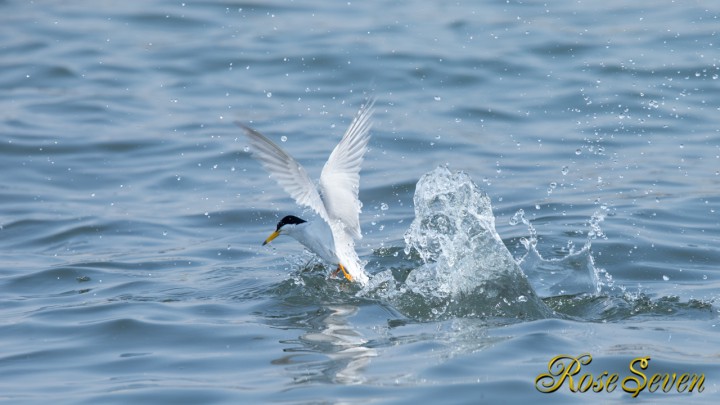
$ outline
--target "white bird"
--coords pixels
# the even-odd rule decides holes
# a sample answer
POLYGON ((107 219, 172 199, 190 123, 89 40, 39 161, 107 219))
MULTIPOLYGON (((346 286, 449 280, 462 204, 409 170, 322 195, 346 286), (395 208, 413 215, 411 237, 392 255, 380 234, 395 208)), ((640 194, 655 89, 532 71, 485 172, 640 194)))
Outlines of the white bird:
POLYGON ((367 147, 374 101, 370 100, 360 109, 339 143, 333 150, 323 168, 319 180, 319 188, 314 184, 302 166, 273 142, 258 132, 239 122, 234 123, 244 129, 250 143, 252 155, 290 196, 299 204, 311 208, 320 217, 321 221, 307 221, 291 215, 286 216, 278 222, 276 230, 264 241, 263 246, 280 235, 291 236, 325 261, 337 267, 335 274, 341 271, 348 280, 366 284, 368 278, 354 248, 354 241, 362 237, 359 220, 362 205, 358 198, 359 184, 359 172, 367 147))

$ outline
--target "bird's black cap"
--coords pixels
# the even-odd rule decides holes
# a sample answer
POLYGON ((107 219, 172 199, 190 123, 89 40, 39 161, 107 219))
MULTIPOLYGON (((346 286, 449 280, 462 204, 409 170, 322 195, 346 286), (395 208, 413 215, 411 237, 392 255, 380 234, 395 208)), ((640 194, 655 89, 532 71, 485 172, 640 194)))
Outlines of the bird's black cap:
POLYGON ((303 223, 307 222, 306 221, 298 217, 292 215, 288 215, 283 218, 278 222, 277 226, 276 231, 279 231, 282 227, 283 226, 287 224, 297 225, 303 223))

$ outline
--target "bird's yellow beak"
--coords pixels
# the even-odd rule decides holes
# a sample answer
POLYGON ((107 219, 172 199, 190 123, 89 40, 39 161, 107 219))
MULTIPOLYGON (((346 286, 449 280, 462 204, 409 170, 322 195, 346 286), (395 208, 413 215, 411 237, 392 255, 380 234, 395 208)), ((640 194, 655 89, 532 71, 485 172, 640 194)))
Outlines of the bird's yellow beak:
POLYGON ((280 235, 280 233, 279 231, 275 231, 263 242, 263 246, 267 244, 276 238, 280 235))

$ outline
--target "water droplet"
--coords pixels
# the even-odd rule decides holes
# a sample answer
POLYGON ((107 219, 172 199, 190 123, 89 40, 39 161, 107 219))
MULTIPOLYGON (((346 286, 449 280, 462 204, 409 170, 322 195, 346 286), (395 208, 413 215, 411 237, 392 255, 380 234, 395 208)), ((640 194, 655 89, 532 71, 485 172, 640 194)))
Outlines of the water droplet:
POLYGON ((582 154, 582 151, 579 147, 577 150, 576 148, 575 154, 578 155, 582 154))
POLYGON ((441 101, 441 97, 439 96, 435 96, 434 99, 436 101, 441 101))
POLYGON ((272 92, 267 92, 266 95, 269 99, 270 98, 272 97, 272 92))
POLYGON ((286 137, 288 136, 281 136, 280 140, 282 141, 280 142, 286 142, 288 138, 286 137))
POLYGON ((248 152, 250 151, 250 147, 249 146, 245 146, 243 149, 244 152, 248 152))
POLYGON ((513 216, 509 221, 510 225, 514 226, 522 222, 523 224, 526 220, 524 217, 524 211, 523 209, 519 209, 513 216))
POLYGON ((385 203, 381 203, 380 208, 383 211, 385 211, 389 209, 389 208, 388 204, 385 203))
POLYGON ((561 170, 561 172, 563 175, 567 175, 569 171, 569 167, 567 166, 563 166, 561 170))
POLYGON ((663 275, 662 277, 664 281, 669 281, 670 279, 667 275, 663 275))

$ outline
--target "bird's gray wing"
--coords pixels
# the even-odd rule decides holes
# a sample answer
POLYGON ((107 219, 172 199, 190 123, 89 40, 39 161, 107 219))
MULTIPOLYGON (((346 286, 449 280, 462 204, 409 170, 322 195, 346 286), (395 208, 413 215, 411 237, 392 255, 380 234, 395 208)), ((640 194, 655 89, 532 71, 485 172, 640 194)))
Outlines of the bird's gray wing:
POLYGON ((329 215, 315 185, 309 177, 303 167, 282 149, 262 134, 238 121, 234 123, 244 130, 250 142, 252 156, 259 161, 272 178, 299 204, 310 208, 316 212, 320 217, 329 222, 329 215))

